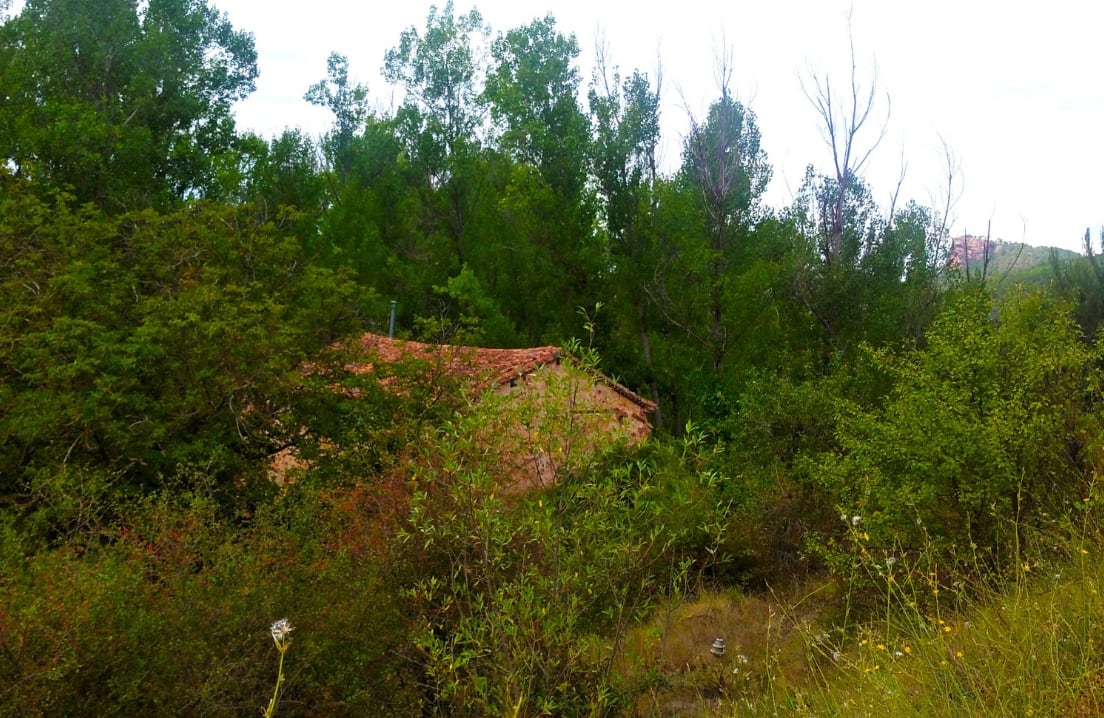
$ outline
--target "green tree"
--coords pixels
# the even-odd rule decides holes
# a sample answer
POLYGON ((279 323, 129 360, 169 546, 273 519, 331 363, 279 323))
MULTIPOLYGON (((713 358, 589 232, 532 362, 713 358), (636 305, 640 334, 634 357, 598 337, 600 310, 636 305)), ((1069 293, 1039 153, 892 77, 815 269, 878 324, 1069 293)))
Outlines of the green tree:
POLYGON ((755 224, 762 216, 760 202, 770 178, 771 170, 760 144, 760 135, 753 113, 729 95, 723 86, 721 98, 711 106, 704 124, 694 122, 684 143, 682 173, 685 182, 691 185, 699 196, 702 226, 708 238, 702 271, 708 291, 704 303, 710 317, 701 330, 708 343, 713 369, 720 368, 729 349, 733 326, 728 314, 726 287, 730 273, 740 264, 742 254, 747 252, 755 224))
POLYGON ((614 243, 627 249, 630 243, 627 237, 638 217, 641 196, 658 177, 656 156, 660 137, 660 86, 638 70, 623 81, 615 67, 609 77, 605 72, 595 75, 588 92, 588 97, 594 141, 592 145, 593 171, 601 189, 606 229, 614 243))
POLYGON ((4 401, 0 405, 0 472, 4 501, 36 507, 61 487, 60 477, 83 471, 112 483, 117 491, 145 490, 190 465, 229 487, 279 444, 286 430, 277 421, 297 380, 294 368, 317 349, 356 326, 368 298, 342 273, 306 262, 300 241, 265 221, 249 206, 231 207, 200 203, 163 215, 150 210, 110 216, 88 206, 76 211, 62 201, 46 204, 34 197, 29 181, 7 178, 0 208, 0 374, 4 401))
POLYGON ((326 187, 319 163, 318 149, 312 140, 301 131, 288 129, 267 143, 255 137, 251 155, 251 165, 245 169, 240 201, 255 203, 263 220, 281 220, 281 214, 290 209, 298 210, 311 226, 316 224, 325 207, 326 199, 326 187))
POLYGON ((348 72, 348 61, 346 57, 336 52, 330 55, 327 61, 327 78, 309 87, 304 98, 312 104, 329 109, 335 116, 335 126, 323 142, 326 158, 343 182, 348 182, 352 161, 352 145, 355 137, 363 128, 369 116, 367 104, 368 91, 366 86, 351 84, 348 72))
MULTIPOLYGON (((653 342, 659 319, 645 287, 653 279, 656 266, 655 220, 658 177, 656 154, 660 136, 659 114, 660 82, 653 84, 646 74, 636 71, 623 81, 615 67, 610 73, 605 67, 603 55, 588 92, 593 141, 591 145, 592 171, 599 188, 601 211, 612 266, 602 300, 610 305, 619 336, 606 351, 625 373, 648 387, 653 401, 659 406, 660 396, 653 342)), ((665 416, 661 407, 654 416, 657 427, 663 428, 665 416)))
POLYGON ((512 263, 507 272, 520 286, 520 303, 510 303, 507 310, 531 341, 559 341, 576 333, 576 307, 593 305, 599 297, 595 281, 606 263, 605 249, 597 240, 594 230, 596 205, 593 192, 588 188, 589 126, 577 100, 580 80, 576 62, 579 51, 574 35, 565 36, 558 31, 551 15, 498 36, 492 46, 492 61, 483 95, 489 103, 498 148, 514 162, 501 203, 509 224, 517 229, 508 252, 500 258, 512 263))
POLYGON ((586 174, 586 164, 578 162, 586 153, 588 136, 586 119, 578 105, 577 94, 581 80, 576 64, 580 49, 574 35, 565 36, 558 31, 553 17, 549 15, 498 37, 492 45, 493 67, 487 78, 485 91, 501 147, 513 156, 538 168, 548 183, 559 195, 579 197, 586 174))
POLYGON ((471 210, 482 188, 479 174, 473 170, 473 159, 479 150, 478 134, 483 121, 482 103, 479 97, 483 44, 490 32, 476 9, 457 17, 449 0, 441 11, 431 5, 423 34, 411 27, 402 32, 399 45, 385 54, 384 77, 403 88, 407 96, 398 113, 398 130, 406 145, 407 154, 424 174, 425 207, 430 213, 427 219, 430 231, 442 231, 452 241, 457 267, 468 260, 471 210))
POLYGON ((922 338, 923 331, 934 315, 945 279, 947 264, 947 231, 942 215, 913 201, 885 216, 875 203, 869 185, 857 178, 848 183, 841 211, 838 183, 830 177, 818 176, 810 167, 794 205, 786 211, 786 217, 794 225, 803 259, 792 287, 792 297, 808 315, 810 348, 823 370, 838 356, 851 353, 862 341, 876 345, 922 338))
POLYGON ((399 302, 400 327, 409 327, 414 317, 427 311, 426 306, 433 296, 433 287, 444 284, 458 266, 450 236, 437 230, 433 218, 439 195, 426 184, 422 169, 409 162, 398 119, 369 118, 362 132, 352 141, 348 182, 331 183, 328 194, 330 204, 322 218, 317 251, 327 264, 352 267, 360 282, 399 302))
POLYGON ((208 194, 215 185, 215 158, 234 149, 235 134, 230 104, 252 92, 257 71, 252 35, 235 30, 226 18, 202 0, 31 0, 0 28, 0 47, 7 48, 8 61, 0 67, 0 95, 5 96, 5 119, 0 125, 0 141, 7 164, 42 188, 56 187, 71 191, 79 201, 91 201, 115 211, 165 205, 175 199, 208 194))
POLYGON ((709 416, 711 425, 729 411, 728 403, 738 393, 740 372, 760 361, 775 362, 763 348, 779 349, 777 332, 782 316, 777 310, 777 298, 784 283, 789 246, 786 228, 761 207, 761 197, 770 175, 753 113, 722 90, 721 98, 713 103, 704 122, 694 122, 684 142, 683 163, 677 175, 659 185, 653 224, 652 268, 643 283, 664 330, 661 336, 671 405, 679 424, 692 417, 709 416))
POLYGON ((401 86, 408 94, 407 103, 420 109, 425 130, 446 157, 461 151, 460 143, 469 142, 479 129, 481 121, 478 82, 480 74, 480 43, 490 33, 477 10, 473 9, 465 15, 455 16, 452 0, 448 0, 441 12, 434 4, 430 8, 423 35, 411 26, 401 34, 399 45, 385 53, 384 76, 388 81, 401 86))

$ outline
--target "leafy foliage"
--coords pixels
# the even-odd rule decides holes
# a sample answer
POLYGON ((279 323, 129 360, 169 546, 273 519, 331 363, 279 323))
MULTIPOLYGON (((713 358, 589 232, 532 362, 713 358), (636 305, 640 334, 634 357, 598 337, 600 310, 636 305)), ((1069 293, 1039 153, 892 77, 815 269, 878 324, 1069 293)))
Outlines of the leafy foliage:
POLYGON ((0 362, 6 399, 0 412, 0 442, 6 503, 34 506, 36 494, 67 466, 99 471, 121 490, 148 488, 185 466, 194 466, 228 484, 273 449, 283 431, 276 420, 297 380, 289 370, 353 321, 365 298, 340 272, 306 265, 300 244, 268 224, 257 224, 249 207, 222 207, 201 203, 164 215, 148 211, 108 217, 91 208, 74 210, 61 198, 50 206, 31 195, 24 182, 9 178, 0 211, 7 220, 0 227, 2 331, 0 362))
POLYGON ((707 561, 726 514, 716 491, 716 475, 686 472, 675 458, 658 451, 606 469, 594 461, 612 447, 583 417, 594 411, 579 384, 591 381, 577 370, 540 376, 540 399, 485 397, 475 411, 451 427, 425 458, 429 468, 419 472, 406 542, 429 569, 408 591, 415 608, 414 640, 420 651, 435 713, 453 715, 523 714, 614 715, 625 701, 614 682, 613 663, 622 654, 625 631, 664 597, 682 589, 692 569, 707 561), (519 495, 508 457, 520 426, 523 441, 549 490, 519 495))
POLYGON ((340 542, 360 506, 316 493, 293 491, 283 502, 265 509, 244 529, 225 519, 217 505, 201 492, 154 495, 130 506, 105 545, 69 545, 25 556, 5 537, 0 588, 4 611, 0 615, 0 716, 90 713, 106 716, 158 713, 228 716, 259 711, 271 689, 273 646, 266 629, 276 615, 293 615, 296 620, 295 658, 280 705, 280 715, 411 715, 419 699, 408 664, 392 663, 392 653, 402 647, 401 607, 379 562, 368 555, 345 551, 340 542))
POLYGON ((874 361, 894 379, 894 387, 882 407, 870 411, 848 402, 840 403, 839 454, 827 455, 811 472, 814 480, 825 486, 845 516, 861 516, 869 550, 912 553, 932 547, 948 561, 965 560, 1007 567, 1040 548, 1036 542, 1069 507, 1088 495, 1094 465, 1099 418, 1093 409, 1100 386, 1096 350, 1084 345, 1066 307, 1040 293, 1016 296, 998 306, 980 289, 962 289, 932 326, 924 349, 898 357, 882 351, 874 361))
MULTIPOLYGON (((431 7, 423 29, 407 28, 385 57, 384 78, 404 92, 397 110, 372 109, 346 58, 336 52, 304 99, 333 112, 334 128, 317 142, 292 129, 270 140, 235 131, 230 109, 257 77, 253 40, 203 0, 28 0, 16 15, 0 0, 0 147, 0 714, 235 714, 257 709, 271 689, 269 622, 287 615, 299 630, 279 712, 295 715, 617 715, 686 689, 711 702, 754 669, 717 660, 695 639, 677 649, 689 669, 674 678, 633 651, 691 633, 674 625, 687 598, 813 579, 840 617, 811 650, 852 639, 863 610, 894 605, 901 582, 927 591, 911 605, 914 614, 950 585, 962 602, 972 588, 1023 576, 1072 544, 1060 537, 1095 532, 1100 424, 1100 288, 1098 258, 1055 268, 1056 286, 994 298, 973 273, 950 272, 946 217, 913 201, 880 208, 849 152, 868 110, 851 119, 833 177, 810 169, 792 207, 769 208, 762 201, 771 173, 754 111, 721 91, 704 118, 692 118, 676 172, 659 166, 661 79, 600 62, 581 105, 580 45, 548 15, 493 36, 479 12, 431 7), (392 300, 399 334, 496 346, 568 345, 583 361, 528 376, 530 392, 484 397, 434 362, 386 364, 356 351, 358 333, 383 327, 392 300), (574 342, 581 308, 590 344, 602 351, 605 373, 655 400, 658 438, 632 448, 620 440, 619 420, 591 402, 599 360, 574 342)), ((830 125, 837 110, 819 82, 813 100, 830 125)), ((771 601, 760 595, 756 615, 774 619, 771 601)), ((770 673, 768 649, 751 658, 770 673)))
POLYGON ((203 0, 104 0, 29 0, 19 14, 2 24, 0 43, 15 50, 0 68, 0 92, 6 99, 5 121, 0 124, 0 141, 7 164, 37 184, 69 190, 80 202, 92 201, 114 212, 164 206, 175 199, 209 194, 215 187, 213 168, 218 156, 232 149, 235 136, 230 104, 251 92, 258 72, 252 36, 234 29, 227 20, 203 0))

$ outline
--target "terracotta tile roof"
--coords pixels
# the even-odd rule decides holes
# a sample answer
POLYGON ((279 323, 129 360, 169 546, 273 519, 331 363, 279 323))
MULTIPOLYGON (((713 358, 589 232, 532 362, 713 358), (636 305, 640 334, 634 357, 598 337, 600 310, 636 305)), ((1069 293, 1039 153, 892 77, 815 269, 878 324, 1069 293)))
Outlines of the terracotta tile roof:
POLYGON ((655 411, 657 407, 654 402, 642 397, 623 385, 610 378, 603 375, 601 380, 617 393, 635 403, 645 411, 650 413, 655 411))
MULTIPOLYGON (((500 386, 534 371, 541 366, 559 363, 562 352, 560 348, 551 346, 522 349, 498 349, 439 344, 428 344, 410 340, 394 339, 367 332, 359 339, 360 347, 370 356, 375 356, 385 363, 393 363, 405 360, 424 361, 439 366, 451 375, 471 380, 477 388, 487 388, 500 386)), ((348 368, 358 374, 372 371, 372 364, 354 364, 348 368)))
MULTIPOLYGON (((439 367, 451 375, 470 380, 475 388, 482 390, 501 386, 523 377, 543 366, 558 364, 562 356, 562 349, 552 346, 518 349, 481 348, 457 345, 429 344, 410 340, 394 339, 372 333, 366 333, 360 337, 359 346, 370 357, 376 357, 387 364, 407 360, 425 361, 439 367)), ((655 404, 606 376, 600 375, 600 380, 622 396, 635 403, 648 413, 655 410, 655 404)), ((351 364, 348 368, 355 373, 367 373, 372 371, 372 363, 351 364)))

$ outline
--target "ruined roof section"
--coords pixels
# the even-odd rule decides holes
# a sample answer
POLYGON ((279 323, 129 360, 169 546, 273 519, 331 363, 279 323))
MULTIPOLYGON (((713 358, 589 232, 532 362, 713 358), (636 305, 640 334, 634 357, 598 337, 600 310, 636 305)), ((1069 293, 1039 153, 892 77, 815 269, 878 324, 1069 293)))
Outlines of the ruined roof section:
MULTIPOLYGON (((559 364, 563 353, 559 347, 549 346, 520 349, 481 348, 446 344, 429 344, 410 340, 394 339, 372 333, 365 333, 359 340, 360 348, 370 357, 376 357, 387 364, 406 360, 426 362, 453 376, 471 381, 475 388, 481 390, 502 386, 527 375, 543 366, 559 364)), ((606 376, 599 374, 599 380, 649 413, 655 410, 655 404, 606 376)), ((349 370, 359 374, 373 371, 370 363, 350 364, 349 370)))
MULTIPOLYGON (((382 362, 393 363, 406 360, 426 362, 439 367, 452 375, 470 380, 478 388, 482 389, 500 386, 534 371, 543 365, 558 363, 562 353, 559 348, 550 346, 524 349, 492 349, 440 344, 428 344, 409 340, 395 339, 367 332, 360 339, 360 347, 371 356, 377 356, 382 362)), ((372 364, 354 364, 348 368, 357 373, 371 372, 372 364)))
POLYGON ((647 412, 654 412, 657 407, 655 403, 637 394, 630 389, 608 377, 602 376, 603 382, 610 386, 615 392, 635 403, 647 412))

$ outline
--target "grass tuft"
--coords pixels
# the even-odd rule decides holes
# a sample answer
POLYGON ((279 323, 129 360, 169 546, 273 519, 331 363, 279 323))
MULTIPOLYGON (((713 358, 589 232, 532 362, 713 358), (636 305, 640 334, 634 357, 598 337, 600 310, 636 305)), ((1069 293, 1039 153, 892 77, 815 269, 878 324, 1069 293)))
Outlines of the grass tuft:
POLYGON ((729 716, 823 715, 838 716, 1091 716, 1104 712, 1104 658, 1099 649, 1104 638, 1104 567, 1079 550, 1074 558, 1044 569, 1040 567, 1003 585, 989 585, 961 603, 959 611, 940 615, 916 607, 918 602, 903 600, 891 605, 887 617, 862 625, 825 659, 825 646, 806 639, 808 672, 805 684, 790 683, 784 691, 765 692, 734 702, 714 714, 729 716))

